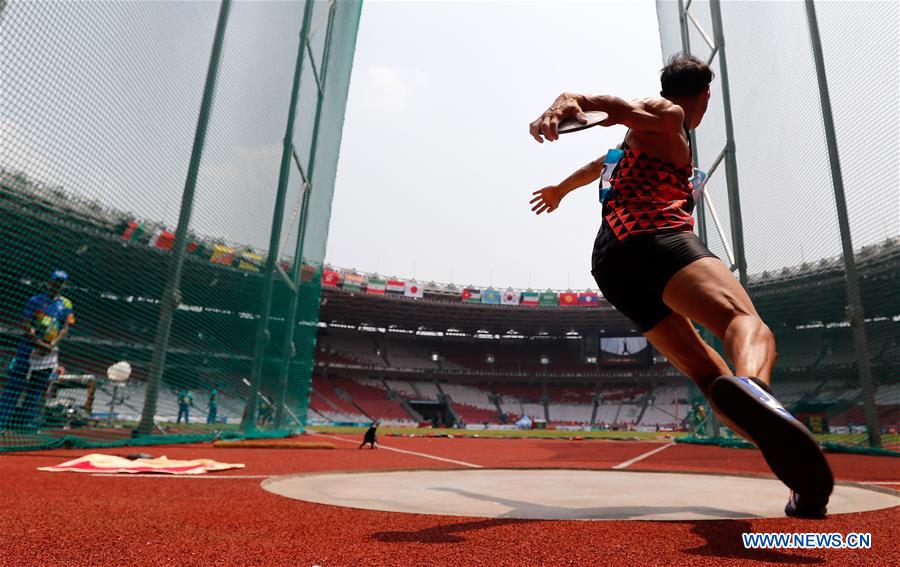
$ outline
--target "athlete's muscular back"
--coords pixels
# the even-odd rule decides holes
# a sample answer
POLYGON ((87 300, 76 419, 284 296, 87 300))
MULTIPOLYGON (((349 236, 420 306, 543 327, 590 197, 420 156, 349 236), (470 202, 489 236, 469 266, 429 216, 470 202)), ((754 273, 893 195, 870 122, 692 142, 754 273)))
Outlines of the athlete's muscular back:
MULTIPOLYGON (((648 130, 630 127, 625 139, 626 144, 633 149, 643 152, 650 156, 679 165, 691 162, 692 157, 689 142, 683 126, 660 131, 648 130)), ((649 98, 630 102, 632 106, 651 115, 659 115, 666 112, 677 114, 681 108, 664 98, 649 98)), ((678 124, 673 119, 672 124, 678 124)))

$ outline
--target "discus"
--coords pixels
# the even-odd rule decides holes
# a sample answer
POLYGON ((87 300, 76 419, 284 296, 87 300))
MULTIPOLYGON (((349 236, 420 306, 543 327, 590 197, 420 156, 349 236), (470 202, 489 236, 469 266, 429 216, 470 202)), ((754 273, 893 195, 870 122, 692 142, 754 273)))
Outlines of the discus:
POLYGON ((565 134, 580 131, 595 126, 609 118, 608 113, 601 111, 593 111, 584 113, 587 118, 587 123, 582 123, 573 117, 565 120, 559 123, 557 128, 558 134, 565 134))

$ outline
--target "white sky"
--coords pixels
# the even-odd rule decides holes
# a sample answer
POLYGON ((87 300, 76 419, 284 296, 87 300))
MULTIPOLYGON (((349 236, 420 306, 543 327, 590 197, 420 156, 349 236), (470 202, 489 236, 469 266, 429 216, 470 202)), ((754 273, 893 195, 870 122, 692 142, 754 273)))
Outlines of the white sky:
POLYGON ((656 95, 662 59, 655 4, 650 1, 571 3, 555 2, 365 2, 362 12, 339 163, 326 260, 336 266, 401 277, 469 285, 583 289, 595 286, 590 274, 590 252, 601 218, 595 183, 569 195, 554 214, 534 216, 528 203, 533 191, 554 183, 622 141, 624 127, 596 128, 560 138, 559 142, 538 144, 528 134, 528 124, 563 91, 604 93, 633 98, 656 95))

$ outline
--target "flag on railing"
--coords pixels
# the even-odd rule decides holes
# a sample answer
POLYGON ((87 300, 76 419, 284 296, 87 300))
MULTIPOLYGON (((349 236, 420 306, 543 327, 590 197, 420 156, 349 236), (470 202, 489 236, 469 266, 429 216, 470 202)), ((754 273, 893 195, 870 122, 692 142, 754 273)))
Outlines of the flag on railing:
POLYGON ((540 299, 539 304, 542 306, 554 306, 558 305, 558 297, 557 293, 550 291, 545 291, 540 294, 540 299))
POLYGON ((340 275, 337 271, 329 269, 324 269, 322 276, 322 280, 323 286, 333 287, 337 286, 340 280, 340 275))
POLYGON ((468 303, 480 303, 482 294, 481 290, 473 288, 465 288, 462 292, 462 301, 468 303))
POLYGON ((558 300, 560 306, 577 306, 578 302, 577 294, 573 292, 564 292, 559 294, 559 298, 558 300))
POLYGON ((212 254, 210 258, 210 262, 225 265, 230 265, 234 262, 236 249, 222 245, 216 244, 213 248, 212 254))
POLYGON ((149 246, 166 250, 171 250, 174 244, 175 234, 167 231, 165 229, 158 227, 153 232, 148 243, 149 246))
POLYGON ((386 283, 386 292, 390 294, 401 295, 405 295, 406 282, 401 280, 393 279, 389 279, 386 283))
POLYGON ((357 274, 350 274, 345 274, 344 277, 343 286, 342 286, 344 290, 353 292, 357 292, 361 291, 363 286, 367 282, 363 275, 357 274))
POLYGON ((590 291, 586 291, 578 294, 578 304, 581 306, 599 306, 599 297, 597 293, 590 291))
POLYGON ((540 293, 531 291, 527 291, 521 294, 521 305, 535 306, 539 305, 540 301, 540 293))
POLYGON ((125 229, 122 234, 123 238, 127 240, 136 241, 141 237, 145 230, 144 226, 133 220, 129 220, 125 229))
POLYGON ((250 250, 248 250, 241 253, 238 265, 237 267, 243 270, 257 272, 261 271, 264 259, 262 256, 250 250))
POLYGON ((494 289, 489 289, 484 291, 482 295, 482 303, 487 304, 501 304, 501 296, 499 291, 494 289))
POLYGON ((520 292, 512 289, 508 289, 501 295, 501 304, 506 305, 518 305, 520 302, 520 292))
POLYGON ((386 284, 385 280, 378 278, 373 278, 368 280, 367 293, 372 294, 380 295, 384 295, 386 288, 386 284))
POLYGON ((410 281, 406 283, 404 294, 406 297, 419 298, 423 298, 424 294, 424 287, 416 281, 410 281))

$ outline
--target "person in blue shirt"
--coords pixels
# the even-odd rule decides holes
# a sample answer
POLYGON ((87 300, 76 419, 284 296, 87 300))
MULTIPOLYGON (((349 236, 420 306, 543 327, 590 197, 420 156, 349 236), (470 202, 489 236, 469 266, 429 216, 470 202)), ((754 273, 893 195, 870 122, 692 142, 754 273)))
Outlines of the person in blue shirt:
POLYGON ((189 411, 192 406, 193 408, 193 397, 189 390, 182 388, 177 395, 177 399, 179 407, 176 424, 180 423, 183 415, 186 424, 189 423, 189 411))
POLYGON ((23 333, 8 371, 7 378, 0 399, 0 428, 35 429, 41 400, 54 371, 59 365, 59 344, 67 335, 75 320, 72 302, 60 294, 69 279, 67 272, 56 270, 51 274, 47 292, 35 295, 28 299, 22 313, 21 325, 23 333), (24 391, 24 398, 19 409, 19 401, 24 391))

